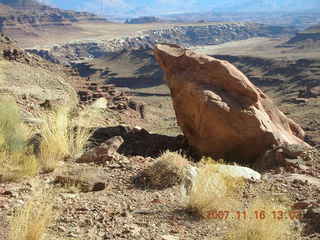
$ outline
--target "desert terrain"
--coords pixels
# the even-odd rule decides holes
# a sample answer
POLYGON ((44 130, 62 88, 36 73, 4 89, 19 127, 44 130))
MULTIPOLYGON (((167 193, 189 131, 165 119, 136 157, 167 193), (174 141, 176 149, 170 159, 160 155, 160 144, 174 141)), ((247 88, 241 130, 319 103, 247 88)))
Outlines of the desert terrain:
POLYGON ((317 26, 299 32, 296 28, 287 25, 275 26, 252 23, 228 22, 189 22, 133 24, 113 23, 92 14, 62 10, 45 7, 42 17, 36 18, 32 11, 0 6, 5 20, 0 39, 0 178, 0 240, 84 240, 124 239, 185 240, 200 239, 217 240, 320 240, 320 86, 320 58, 317 26), (22 13, 28 15, 21 24, 19 18, 22 13), (11 21, 12 13, 16 20, 11 21))

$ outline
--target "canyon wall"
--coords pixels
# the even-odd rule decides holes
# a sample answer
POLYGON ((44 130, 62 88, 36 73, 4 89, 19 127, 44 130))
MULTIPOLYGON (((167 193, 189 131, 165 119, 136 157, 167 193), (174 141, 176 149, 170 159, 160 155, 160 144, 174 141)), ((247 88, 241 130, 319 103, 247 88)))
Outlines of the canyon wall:
POLYGON ((178 25, 164 27, 162 29, 141 31, 135 33, 131 36, 127 37, 104 40, 94 40, 78 41, 63 45, 56 45, 49 50, 29 49, 29 50, 46 58, 51 61, 53 57, 56 61, 65 62, 77 60, 84 58, 92 58, 101 57, 113 52, 117 52, 125 50, 133 50, 151 48, 158 43, 171 43, 178 44, 184 47, 189 47, 199 45, 215 45, 231 41, 248 39, 254 37, 271 37, 278 36, 282 34, 291 34, 295 32, 295 30, 290 28, 270 26, 260 24, 248 23, 214 23, 210 24, 178 25))

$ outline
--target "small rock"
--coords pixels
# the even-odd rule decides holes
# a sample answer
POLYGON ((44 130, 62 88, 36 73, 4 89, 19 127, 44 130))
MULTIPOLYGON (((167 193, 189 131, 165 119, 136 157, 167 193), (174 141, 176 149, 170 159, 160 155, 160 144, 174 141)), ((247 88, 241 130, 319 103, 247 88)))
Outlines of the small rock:
POLYGON ((92 108, 97 109, 101 109, 105 110, 107 107, 108 102, 107 99, 103 98, 98 98, 100 99, 95 100, 91 105, 92 108))
POLYGON ((105 189, 106 185, 105 181, 101 176, 101 175, 100 171, 94 168, 77 168, 79 169, 75 169, 64 172, 56 176, 54 183, 59 184, 60 184, 65 187, 69 187, 73 186, 79 189, 83 192, 101 191, 105 189))
POLYGON ((293 205, 292 208, 295 209, 304 209, 308 208, 311 204, 310 202, 305 202, 301 201, 303 202, 298 202, 293 205))
POLYGON ((99 146, 92 149, 85 153, 79 158, 75 161, 78 163, 88 163, 93 162, 97 164, 104 163, 104 162, 113 160, 115 155, 117 151, 124 142, 123 138, 120 136, 115 136, 105 142, 99 146))
POLYGON ((164 240, 178 240, 181 238, 171 235, 164 235, 160 237, 164 240))

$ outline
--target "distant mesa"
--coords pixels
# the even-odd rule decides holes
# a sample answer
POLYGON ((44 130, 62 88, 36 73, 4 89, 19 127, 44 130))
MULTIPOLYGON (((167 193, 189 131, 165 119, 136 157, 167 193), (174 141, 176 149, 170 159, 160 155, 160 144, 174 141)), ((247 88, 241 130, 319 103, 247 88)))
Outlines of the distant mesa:
POLYGON ((79 12, 55 8, 39 3, 34 0, 0 0, 0 31, 15 39, 15 38, 23 36, 41 36, 43 29, 55 29, 62 27, 70 26, 71 31, 74 23, 79 22, 88 22, 107 21, 106 19, 87 12, 79 12))
POLYGON ((143 17, 135 18, 131 19, 127 19, 125 23, 128 24, 139 24, 152 23, 161 22, 161 19, 153 16, 145 16, 143 17))
POLYGON ((320 42, 320 24, 316 25, 315 25, 303 31, 298 33, 286 43, 289 44, 300 44, 298 43, 305 45, 306 47, 309 46, 316 44, 318 45, 320 42))
POLYGON ((0 3, 11 7, 17 9, 23 10, 28 9, 40 8, 46 6, 34 0, 0 0, 0 3))

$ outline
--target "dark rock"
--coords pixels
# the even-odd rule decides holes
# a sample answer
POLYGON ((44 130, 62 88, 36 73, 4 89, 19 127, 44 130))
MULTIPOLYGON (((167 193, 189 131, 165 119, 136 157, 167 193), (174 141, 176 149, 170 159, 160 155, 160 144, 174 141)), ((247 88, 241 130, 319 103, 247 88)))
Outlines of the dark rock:
POLYGON ((53 104, 50 100, 46 99, 48 100, 44 100, 46 101, 38 105, 40 106, 40 107, 46 110, 52 110, 53 108, 53 104))
POLYGON ((31 147, 33 153, 37 156, 39 156, 41 151, 41 146, 42 138, 41 134, 38 133, 36 134, 29 139, 27 141, 27 147, 31 147))

